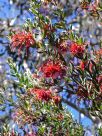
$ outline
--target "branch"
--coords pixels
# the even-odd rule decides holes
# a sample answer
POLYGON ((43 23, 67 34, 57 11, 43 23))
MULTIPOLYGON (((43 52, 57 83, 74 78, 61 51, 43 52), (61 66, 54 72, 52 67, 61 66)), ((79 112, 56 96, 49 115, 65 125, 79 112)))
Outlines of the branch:
POLYGON ((78 107, 74 104, 63 98, 62 97, 62 102, 66 103, 67 104, 79 112, 82 113, 87 117, 93 121, 94 124, 96 121, 95 117, 93 120, 93 118, 89 113, 87 110, 83 109, 82 109, 78 107))

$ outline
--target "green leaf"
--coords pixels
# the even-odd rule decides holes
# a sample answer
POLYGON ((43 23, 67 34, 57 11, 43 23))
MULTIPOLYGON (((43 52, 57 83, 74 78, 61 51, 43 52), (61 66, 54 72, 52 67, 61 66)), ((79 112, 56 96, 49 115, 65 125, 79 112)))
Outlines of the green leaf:
POLYGON ((72 42, 75 38, 75 36, 73 32, 71 32, 69 37, 71 41, 72 39, 72 42))
POLYGON ((38 132, 40 134, 44 134, 45 128, 44 124, 43 126, 39 127, 38 132))
POLYGON ((77 39, 77 43, 80 45, 83 44, 83 37, 82 39, 81 37, 77 39))
POLYGON ((24 106, 27 107, 25 108, 29 110, 29 104, 30 104, 28 100, 26 100, 24 104, 24 106))

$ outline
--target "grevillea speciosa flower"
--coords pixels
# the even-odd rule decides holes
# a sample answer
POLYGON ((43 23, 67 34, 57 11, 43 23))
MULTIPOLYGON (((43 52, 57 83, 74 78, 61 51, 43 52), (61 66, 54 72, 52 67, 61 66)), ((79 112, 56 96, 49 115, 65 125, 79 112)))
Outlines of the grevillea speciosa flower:
POLYGON ((94 61, 92 64, 92 60, 86 61, 82 61, 84 60, 80 61, 80 66, 79 64, 80 69, 84 71, 86 69, 91 73, 92 73, 95 66, 94 64, 93 66, 94 61))
POLYGON ((30 90, 31 94, 35 94, 38 100, 50 101, 48 100, 52 99, 52 95, 50 90, 42 89, 32 89, 30 90))
POLYGON ((65 67, 60 61, 55 61, 49 60, 41 66, 40 71, 43 73, 44 77, 48 78, 52 78, 55 79, 59 77, 63 77, 64 76, 66 72, 65 67))
POLYGON ((70 51, 73 56, 74 54, 74 56, 79 58, 83 58, 83 55, 85 50, 83 46, 84 45, 80 45, 74 42, 72 42, 70 46, 70 51))
POLYGON ((17 47, 19 55, 21 51, 21 50, 25 48, 26 48, 26 51, 28 51, 29 47, 33 46, 35 43, 35 41, 32 33, 30 32, 23 31, 21 32, 17 32, 11 36, 11 46, 12 50, 16 49, 17 47))
POLYGON ((84 71, 87 65, 87 61, 81 61, 79 66, 82 71, 84 71))

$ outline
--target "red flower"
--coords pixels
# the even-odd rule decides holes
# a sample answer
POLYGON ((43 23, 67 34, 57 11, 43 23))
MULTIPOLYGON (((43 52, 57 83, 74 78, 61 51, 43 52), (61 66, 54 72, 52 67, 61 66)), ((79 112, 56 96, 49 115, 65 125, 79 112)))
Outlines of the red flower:
POLYGON ((94 66, 92 62, 90 60, 89 62, 89 70, 92 74, 93 70, 93 68, 94 66))
POLYGON ((53 99, 56 105, 58 105, 61 100, 61 97, 59 96, 54 96, 53 99))
POLYGON ((22 49, 26 47, 27 51, 29 48, 29 47, 33 46, 35 42, 35 41, 31 32, 30 32, 22 31, 24 32, 19 32, 15 34, 14 33, 11 37, 11 41, 12 49, 18 48, 18 52, 20 53, 22 49))
POLYGON ((41 100, 48 101, 52 98, 51 95, 51 91, 43 89, 33 89, 30 91, 31 93, 36 95, 38 100, 41 100))
POLYGON ((71 45, 70 50, 71 53, 75 56, 79 58, 83 58, 84 48, 80 45, 76 44, 78 43, 73 42, 71 45))
POLYGON ((80 66, 79 66, 81 70, 83 70, 84 71, 86 67, 87 63, 86 61, 81 61, 80 64, 80 66))
POLYGON ((44 76, 48 78, 50 77, 54 79, 60 77, 62 77, 65 73, 65 67, 60 63, 62 62, 56 61, 54 62, 50 60, 48 62, 47 60, 47 64, 46 62, 40 69, 42 73, 43 71, 44 76))

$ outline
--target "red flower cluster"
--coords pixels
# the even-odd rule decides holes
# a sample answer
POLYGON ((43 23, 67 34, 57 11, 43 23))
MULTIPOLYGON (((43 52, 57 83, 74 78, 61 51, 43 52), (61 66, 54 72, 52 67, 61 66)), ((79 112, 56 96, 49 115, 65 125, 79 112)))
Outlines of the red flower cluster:
POLYGON ((91 74, 93 72, 93 68, 94 66, 91 60, 89 61, 81 61, 79 66, 81 70, 83 70, 84 71, 87 67, 88 69, 91 74))
POLYGON ((12 49, 18 48, 19 54, 23 48, 24 48, 25 46, 28 51, 29 47, 33 46, 35 43, 35 41, 31 32, 30 32, 22 31, 24 32, 19 32, 15 34, 14 33, 11 37, 11 41, 12 49))
POLYGON ((59 77, 63 77, 64 76, 66 72, 65 73, 65 68, 61 63, 60 61, 55 61, 55 62, 50 60, 48 61, 44 64, 43 65, 40 69, 42 73, 43 71, 43 73, 46 78, 50 78, 50 77, 54 79, 59 77))
POLYGON ((84 51, 84 47, 81 47, 83 46, 78 44, 74 42, 73 42, 70 47, 70 52, 75 56, 79 58, 83 58, 84 51))
POLYGON ((32 94, 36 95, 36 96, 38 100, 40 100, 44 101, 42 100, 46 101, 53 100, 56 105, 58 105, 59 102, 60 104, 61 98, 60 96, 53 96, 52 92, 49 90, 44 89, 40 89, 34 88, 35 89, 31 89, 30 92, 32 94))
POLYGON ((87 63, 87 61, 81 61, 80 64, 80 66, 79 66, 81 70, 83 70, 84 71, 86 67, 87 63))
POLYGON ((41 100, 48 101, 52 98, 51 93, 51 91, 43 89, 33 89, 30 91, 33 95, 34 93, 37 97, 37 99, 41 100))

